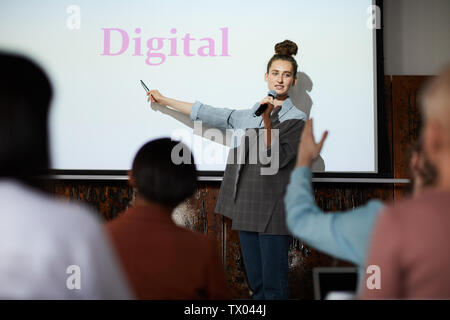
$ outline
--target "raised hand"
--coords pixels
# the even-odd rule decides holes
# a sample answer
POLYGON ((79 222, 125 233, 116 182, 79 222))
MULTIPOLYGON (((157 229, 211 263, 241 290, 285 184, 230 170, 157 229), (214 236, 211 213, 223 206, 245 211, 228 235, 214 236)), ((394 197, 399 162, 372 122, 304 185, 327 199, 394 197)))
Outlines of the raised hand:
POLYGON ((324 132, 321 139, 319 143, 316 143, 313 132, 313 120, 309 119, 306 123, 302 133, 298 149, 297 162, 296 166, 298 167, 302 166, 306 166, 310 167, 313 161, 317 159, 319 156, 325 140, 328 134, 328 130, 324 132))

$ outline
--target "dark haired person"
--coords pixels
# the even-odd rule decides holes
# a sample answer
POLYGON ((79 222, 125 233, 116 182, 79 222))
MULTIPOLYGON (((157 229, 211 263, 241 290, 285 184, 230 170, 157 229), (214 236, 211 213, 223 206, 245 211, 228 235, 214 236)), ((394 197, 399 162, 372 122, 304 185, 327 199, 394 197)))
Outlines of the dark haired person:
POLYGON ((238 230, 245 268, 254 299, 289 299, 288 270, 288 251, 292 239, 286 226, 283 196, 289 178, 289 174, 295 164, 298 142, 306 115, 294 106, 289 96, 289 89, 296 84, 298 64, 293 57, 298 49, 294 42, 286 40, 275 45, 275 53, 269 61, 264 77, 269 90, 275 90, 277 95, 275 99, 269 96, 256 103, 252 108, 241 110, 213 107, 197 101, 193 103, 179 101, 163 96, 158 90, 152 90, 148 93, 152 102, 172 108, 190 116, 193 121, 203 121, 207 126, 215 128, 252 131, 257 131, 258 138, 247 144, 240 144, 237 148, 243 147, 237 152, 232 148, 229 155, 215 210, 216 212, 232 219, 232 230, 238 230), (255 144, 261 145, 262 138, 267 152, 271 152, 272 159, 279 159, 277 174, 262 174, 261 169, 266 165, 261 162, 253 164, 249 161, 249 150, 255 150, 255 144), (268 103, 268 107, 261 116, 253 116, 260 105, 268 103), (247 155, 245 161, 229 161, 236 153, 247 155), (279 139, 272 139, 272 129, 277 130, 279 139))
MULTIPOLYGON (((310 118, 306 124, 301 136, 296 167, 292 172, 285 197, 285 203, 287 215, 287 224, 293 235, 299 238, 312 247, 334 257, 352 262, 359 268, 359 285, 357 289, 361 290, 364 283, 365 275, 364 269, 372 230, 381 212, 387 206, 381 201, 375 198, 362 206, 346 211, 333 214, 326 214, 316 204, 312 187, 312 174, 310 168, 313 162, 318 157, 328 132, 323 135, 320 142, 316 144, 313 133, 313 122, 310 118)), ((410 163, 410 169, 413 179, 413 189, 414 195, 418 195, 436 182, 436 176, 434 170, 427 161, 424 154, 420 139, 413 147, 410 163)))
POLYGON ((173 209, 195 191, 197 174, 192 155, 187 147, 165 138, 148 142, 140 149, 135 157, 129 177, 129 184, 137 190, 136 203, 114 220, 108 223, 107 227, 138 299, 230 299, 222 266, 217 254, 215 242, 204 235, 178 226, 172 221, 171 214, 173 209), (189 154, 190 163, 175 164, 172 158, 172 149, 182 146, 182 151, 189 154))
POLYGON ((92 212, 81 206, 58 201, 39 190, 38 176, 45 173, 49 166, 48 123, 48 115, 52 92, 51 85, 47 76, 37 65, 25 58, 0 52, 0 69, 2 73, 0 80, 0 282, 0 299, 126 299, 132 296, 109 243, 103 227, 92 212), (25 88, 24 81, 32 85, 25 88))

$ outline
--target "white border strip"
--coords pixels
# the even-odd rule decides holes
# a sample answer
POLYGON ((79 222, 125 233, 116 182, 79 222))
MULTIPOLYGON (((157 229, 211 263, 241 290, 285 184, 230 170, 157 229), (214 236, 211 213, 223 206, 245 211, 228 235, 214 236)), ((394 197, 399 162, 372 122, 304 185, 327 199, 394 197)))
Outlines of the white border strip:
POLYGON ((399 179, 377 178, 313 178, 312 181, 315 182, 323 182, 340 183, 344 182, 355 183, 384 183, 391 184, 395 183, 402 184, 406 184, 410 183, 410 179, 399 179))
MULTIPOLYGON (((410 179, 398 179, 376 178, 313 178, 312 181, 315 182, 342 183, 379 183, 394 184, 392 183, 401 184, 406 184, 410 183, 410 179)), ((67 180, 128 180, 128 176, 124 175, 51 175, 44 177, 44 179, 67 180)), ((222 181, 224 177, 212 177, 201 176, 197 179, 200 181, 222 181)))
POLYGON ((325 301, 325 297, 322 297, 322 293, 320 290, 320 280, 319 276, 321 272, 322 274, 329 273, 356 273, 357 277, 357 284, 358 282, 358 276, 359 276, 357 267, 314 267, 313 270, 313 280, 314 292, 315 300, 320 300, 321 298, 325 301))

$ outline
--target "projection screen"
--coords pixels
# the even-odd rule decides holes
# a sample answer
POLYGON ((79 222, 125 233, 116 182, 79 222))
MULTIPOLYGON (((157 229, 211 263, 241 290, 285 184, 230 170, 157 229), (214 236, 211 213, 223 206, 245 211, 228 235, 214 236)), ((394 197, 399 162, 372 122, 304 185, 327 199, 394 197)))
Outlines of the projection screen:
MULTIPOLYGON (((40 64, 50 76, 54 89, 50 120, 51 132, 52 169, 80 173, 92 170, 98 172, 114 170, 121 172, 130 169, 134 155, 145 142, 160 137, 179 138, 191 147, 198 169, 203 172, 224 172, 229 147, 193 134, 193 124, 189 117, 157 105, 150 105, 139 80, 144 81, 150 89, 156 89, 166 96, 188 102, 200 101, 211 106, 238 109, 250 108, 267 95, 267 84, 264 80, 267 64, 274 51, 274 45, 286 39, 294 41, 300 49, 295 57, 299 65, 298 84, 291 89, 290 96, 295 106, 313 118, 316 138, 326 129, 330 133, 314 170, 329 173, 377 173, 377 52, 373 13, 376 9, 372 0, 331 0, 309 1, 305 0, 265 1, 187 1, 175 0, 153 1, 3 1, 0 5, 0 50, 19 53, 30 57, 40 64)), ((24 89, 34 84, 24 80, 24 89)))

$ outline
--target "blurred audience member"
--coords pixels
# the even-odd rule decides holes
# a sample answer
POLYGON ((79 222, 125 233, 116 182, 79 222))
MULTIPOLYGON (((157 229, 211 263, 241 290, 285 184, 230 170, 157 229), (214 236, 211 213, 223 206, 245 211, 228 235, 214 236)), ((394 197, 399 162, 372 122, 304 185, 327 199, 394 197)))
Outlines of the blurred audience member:
POLYGON ((140 149, 135 157, 129 177, 130 185, 135 188, 137 193, 135 205, 107 225, 109 230, 138 298, 144 299, 230 299, 222 266, 218 257, 215 241, 202 234, 177 226, 173 221, 171 215, 174 208, 194 193, 196 186, 197 174, 193 158, 188 148, 183 145, 166 138, 149 142, 140 149), (179 148, 183 159, 188 161, 175 165, 171 152, 179 148))
POLYGON ((0 53, 0 69, 2 73, 0 80, 0 283, 0 299, 117 299, 130 298, 130 292, 118 265, 104 229, 93 213, 81 206, 57 201, 38 189, 38 176, 45 173, 49 166, 48 115, 52 92, 51 84, 45 73, 35 64, 26 58, 0 53))
POLYGON ((424 122, 424 126, 422 134, 423 147, 427 160, 437 173, 436 186, 428 189, 411 199, 399 202, 383 211, 377 223, 372 241, 367 266, 379 266, 379 277, 374 274, 368 276, 362 297, 366 299, 450 299, 450 258, 448 245, 450 241, 450 86, 450 68, 447 68, 442 74, 432 80, 425 88, 420 101, 424 122))

